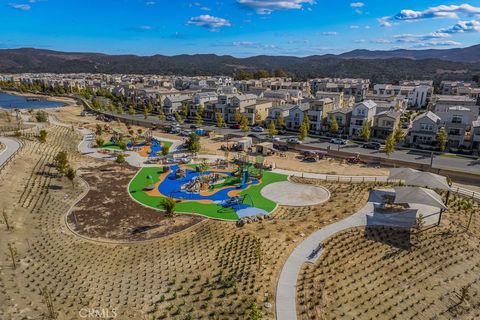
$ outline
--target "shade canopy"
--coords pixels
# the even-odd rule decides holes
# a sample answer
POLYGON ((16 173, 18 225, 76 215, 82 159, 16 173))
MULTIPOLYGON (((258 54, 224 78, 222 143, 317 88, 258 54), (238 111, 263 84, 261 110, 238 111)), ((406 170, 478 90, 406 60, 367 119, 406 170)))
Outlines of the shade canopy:
POLYGON ((394 203, 400 204, 401 203, 410 203, 426 205, 436 207, 442 209, 448 209, 443 202, 442 197, 434 191, 430 189, 419 187, 395 187, 395 196, 394 203))
POLYGON ((424 187, 433 189, 450 190, 450 187, 447 181, 446 177, 436 174, 428 172, 419 171, 414 169, 406 168, 392 168, 388 179, 396 179, 403 180, 407 186, 413 186, 424 187))
POLYGON ((389 171, 389 175, 388 179, 396 179, 403 180, 412 178, 414 175, 419 173, 420 171, 414 169, 408 168, 390 168, 389 171))

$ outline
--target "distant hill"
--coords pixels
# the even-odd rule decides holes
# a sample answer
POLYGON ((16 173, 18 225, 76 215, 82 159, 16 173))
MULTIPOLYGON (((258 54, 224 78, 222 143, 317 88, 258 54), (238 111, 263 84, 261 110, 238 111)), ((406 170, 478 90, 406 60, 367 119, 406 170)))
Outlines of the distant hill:
POLYGON ((29 48, 0 50, 0 72, 5 73, 41 72, 64 73, 127 73, 150 74, 207 75, 232 75, 240 69, 253 70, 264 69, 271 71, 281 68, 297 79, 316 77, 356 77, 369 78, 375 82, 390 82, 401 79, 447 79, 470 80, 473 75, 480 73, 480 44, 474 47, 442 50, 404 50, 382 51, 356 50, 338 55, 319 55, 304 57, 280 56, 257 56, 245 58, 236 58, 228 55, 222 56, 211 54, 183 55, 170 56, 158 55, 148 56, 126 55, 111 55, 95 53, 62 52, 29 48))
POLYGON ((343 58, 368 59, 378 59, 401 58, 405 58, 418 60, 425 59, 437 59, 451 61, 476 63, 474 62, 480 62, 480 45, 474 45, 474 46, 463 48, 441 49, 410 50, 401 49, 388 51, 377 50, 373 51, 367 50, 355 50, 338 55, 338 57, 343 58))

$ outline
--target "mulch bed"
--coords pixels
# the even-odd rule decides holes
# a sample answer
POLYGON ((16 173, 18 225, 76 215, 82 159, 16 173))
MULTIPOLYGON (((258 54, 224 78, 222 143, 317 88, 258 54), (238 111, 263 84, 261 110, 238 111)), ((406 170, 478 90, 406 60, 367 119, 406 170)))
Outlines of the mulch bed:
POLYGON ((128 184, 138 169, 129 166, 109 163, 92 168, 81 169, 81 177, 90 185, 90 190, 82 200, 78 202, 68 217, 67 220, 71 228, 81 235, 96 239, 105 239, 119 241, 136 241, 152 239, 166 236, 178 232, 198 223, 205 219, 199 216, 179 214, 172 219, 165 216, 163 212, 142 206, 130 198, 127 189, 128 184))

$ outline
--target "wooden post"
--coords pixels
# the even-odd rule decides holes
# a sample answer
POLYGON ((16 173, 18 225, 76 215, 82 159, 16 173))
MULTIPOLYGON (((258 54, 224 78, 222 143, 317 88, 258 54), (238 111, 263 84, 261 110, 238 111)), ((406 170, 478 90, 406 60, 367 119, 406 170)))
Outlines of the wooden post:
POLYGON ((437 226, 440 226, 442 214, 444 210, 445 209, 441 209, 439 214, 439 218, 437 224, 437 226))

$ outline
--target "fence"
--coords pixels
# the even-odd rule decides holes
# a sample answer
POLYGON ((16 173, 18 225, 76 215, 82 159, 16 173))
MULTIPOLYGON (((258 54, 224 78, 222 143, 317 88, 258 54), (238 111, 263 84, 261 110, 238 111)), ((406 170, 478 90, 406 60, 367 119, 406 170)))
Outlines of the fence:
MULTIPOLYGON (((396 179, 389 179, 385 176, 352 176, 330 175, 324 175, 326 176, 318 175, 313 176, 306 173, 296 173, 294 174, 289 174, 292 176, 306 178, 319 179, 319 180, 335 182, 352 183, 367 183, 365 182, 374 183, 380 182, 385 183, 393 183, 393 184, 402 182, 402 180, 396 179)), ((475 200, 480 202, 480 192, 473 191, 456 185, 454 184, 451 189, 451 192, 458 195, 475 200)))
POLYGON ((12 160, 13 162, 14 157, 23 149, 24 145, 24 143, 20 140, 16 140, 19 142, 20 146, 4 163, 0 165, 0 172, 1 174, 3 170, 12 160))

